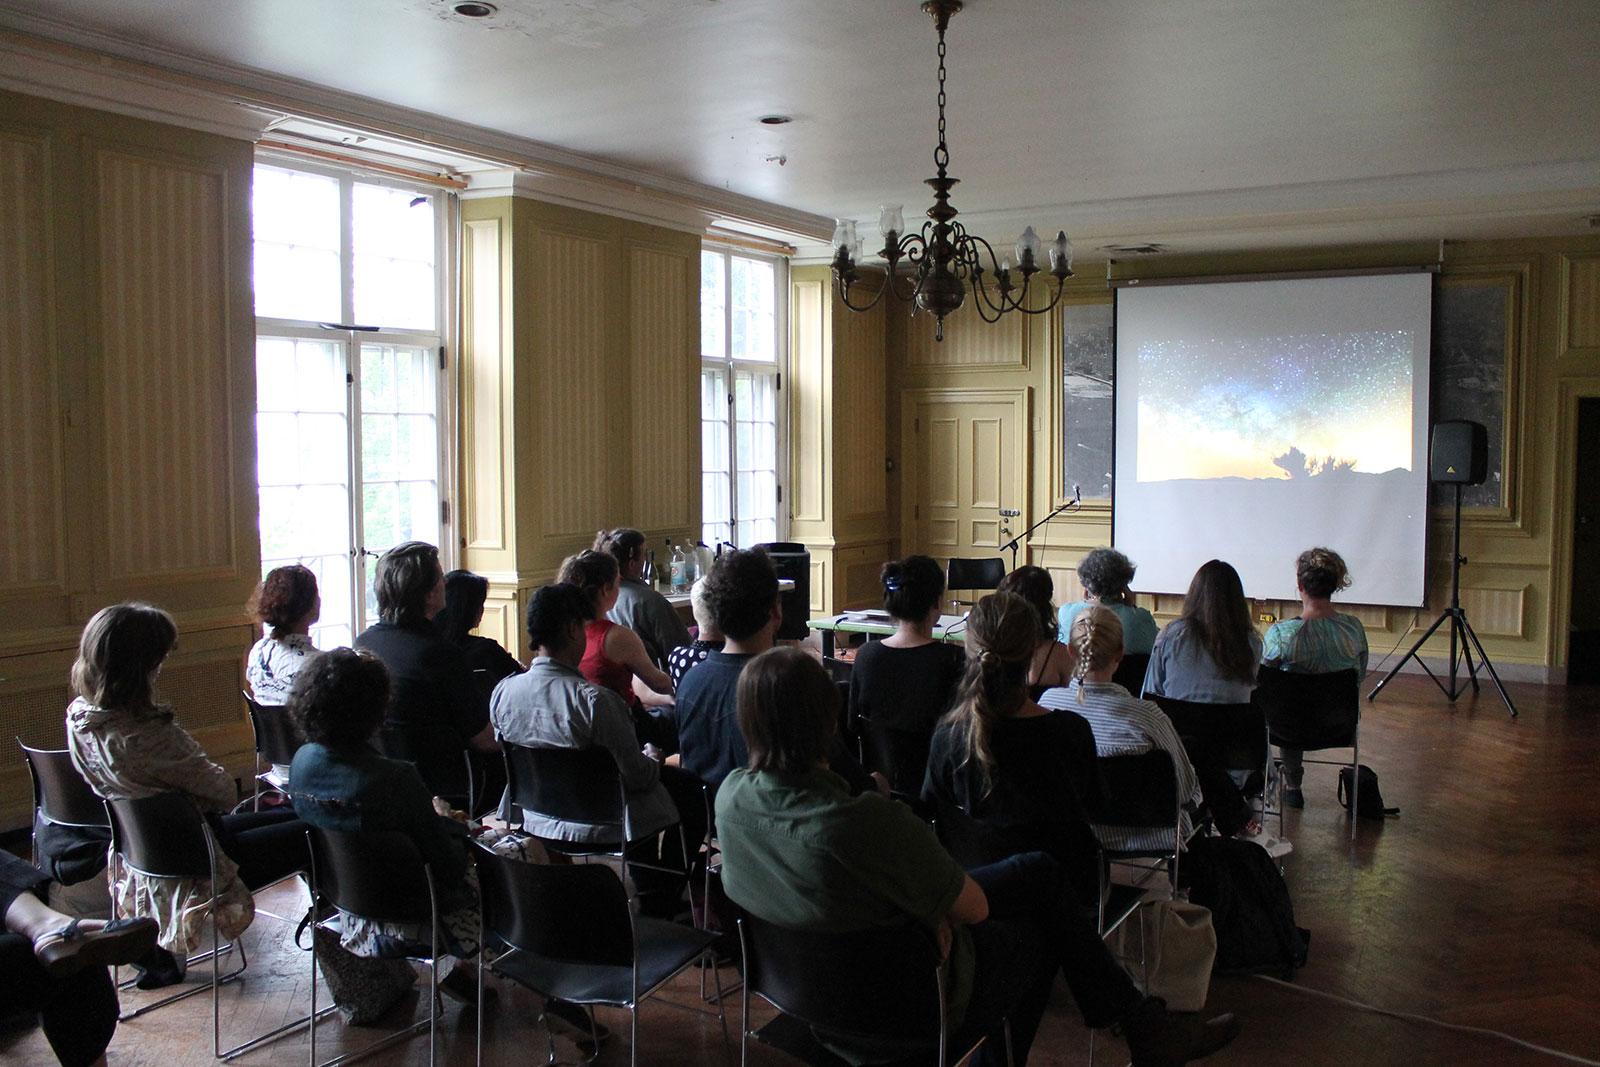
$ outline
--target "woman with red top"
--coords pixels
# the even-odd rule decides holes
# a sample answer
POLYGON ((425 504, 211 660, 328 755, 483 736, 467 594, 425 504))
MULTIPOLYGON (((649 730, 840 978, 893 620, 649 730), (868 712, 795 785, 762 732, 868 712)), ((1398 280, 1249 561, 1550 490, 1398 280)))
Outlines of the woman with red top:
POLYGON ((592 683, 614 690, 623 696, 631 708, 665 706, 673 704, 673 689, 669 675, 654 665, 640 637, 628 627, 610 621, 605 615, 616 604, 620 591, 620 571, 616 560, 608 553, 586 550, 564 560, 557 581, 577 586, 584 594, 593 613, 586 627, 587 646, 580 667, 581 672, 592 683))

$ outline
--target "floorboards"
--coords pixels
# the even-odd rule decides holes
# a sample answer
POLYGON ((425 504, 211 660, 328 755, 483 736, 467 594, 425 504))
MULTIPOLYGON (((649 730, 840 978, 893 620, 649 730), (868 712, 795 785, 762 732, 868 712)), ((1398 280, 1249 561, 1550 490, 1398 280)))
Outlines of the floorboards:
MULTIPOLYGON (((1600 807, 1595 768, 1600 764, 1600 687, 1507 686, 1521 714, 1512 720, 1492 688, 1452 704, 1423 677, 1402 676, 1365 710, 1362 759, 1379 773, 1384 797, 1402 813, 1382 823, 1362 821, 1355 842, 1334 797, 1335 769, 1308 767, 1305 811, 1289 813, 1285 828, 1296 849, 1284 862, 1299 924, 1312 930, 1309 963, 1287 986, 1254 977, 1218 978, 1212 983, 1209 1010, 1236 1010, 1245 1024, 1242 1038, 1210 1062, 1247 1067, 1274 1065, 1529 1067, 1572 1062, 1494 1037, 1368 1011, 1333 998, 1493 1031, 1589 1059, 1600 1059, 1600 807)), ((225 1041, 305 1011, 310 964, 285 941, 283 925, 261 919, 246 937, 252 957, 247 979, 224 991, 225 1041)), ((123 1025, 110 1052, 113 1067, 190 1067, 212 1064, 209 997, 201 996, 123 1025)), ((640 1064, 678 1065, 724 1062, 718 1023, 652 1004, 642 1013, 640 1064)), ((487 1017, 486 1065, 542 1063, 546 1038, 533 1020, 537 1001, 523 990, 505 987, 487 1017)), ((1088 1037, 1060 983, 1030 1064, 1086 1064, 1088 1037)), ((441 1063, 474 1063, 473 1018, 448 1001, 441 1027, 441 1063)), ((50 1065, 48 1048, 36 1031, 0 1033, 0 1062, 50 1065)), ((302 1033, 239 1059, 243 1065, 304 1065, 308 1050, 302 1033)), ((627 1014, 604 1010, 600 1017, 617 1031, 598 1063, 628 1063, 627 1014)), ((348 1030, 338 1021, 319 1027, 318 1053, 369 1039, 383 1030, 348 1030)), ((369 1063, 426 1065, 427 1040, 418 1037, 369 1063)), ((1126 1064, 1126 1046, 1112 1037, 1100 1041, 1096 1064, 1126 1064)), ((688 977, 669 990, 669 1000, 697 1002, 696 979, 688 977)), ((777 1066, 789 1060, 757 1047, 750 1061, 777 1066)), ((557 1052, 568 1062, 577 1057, 573 1045, 558 1037, 557 1052)), ((737 997, 730 1002, 729 1031, 736 1037, 737 997)))

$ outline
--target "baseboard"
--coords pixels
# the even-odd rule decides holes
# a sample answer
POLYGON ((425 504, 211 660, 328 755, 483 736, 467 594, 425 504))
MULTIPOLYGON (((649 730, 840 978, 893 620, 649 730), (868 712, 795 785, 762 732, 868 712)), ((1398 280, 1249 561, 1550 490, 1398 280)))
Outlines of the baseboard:
MULTIPOLYGON (((1494 669, 1502 681, 1551 685, 1566 685, 1567 667, 1515 662, 1509 663, 1494 662, 1494 669)), ((1407 661, 1401 670, 1402 674, 1424 674, 1422 663, 1436 676, 1447 678, 1449 671, 1449 661, 1427 657, 1417 657, 1407 661)), ((1392 665, 1369 670, 1366 683, 1374 684, 1392 669, 1392 665)), ((1493 686, 1493 680, 1481 663, 1478 668, 1478 677, 1482 685, 1493 686)), ((1461 684, 1469 684, 1469 676, 1464 664, 1457 671, 1461 684)))

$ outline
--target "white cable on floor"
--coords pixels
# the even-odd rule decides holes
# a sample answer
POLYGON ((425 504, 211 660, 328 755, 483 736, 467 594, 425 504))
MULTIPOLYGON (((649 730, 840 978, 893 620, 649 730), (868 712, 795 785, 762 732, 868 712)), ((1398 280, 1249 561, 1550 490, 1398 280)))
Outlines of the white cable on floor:
POLYGON ((1535 1044, 1502 1032, 1486 1028, 1445 1022, 1428 1016, 1379 1007, 1342 996, 1264 975, 1251 975, 1251 977, 1292 990, 1334 1001, 1356 1009, 1376 1014, 1420 1023, 1463 1033, 1492 1037, 1543 1054, 1590 1067, 1600 1067, 1600 1061, 1535 1044))

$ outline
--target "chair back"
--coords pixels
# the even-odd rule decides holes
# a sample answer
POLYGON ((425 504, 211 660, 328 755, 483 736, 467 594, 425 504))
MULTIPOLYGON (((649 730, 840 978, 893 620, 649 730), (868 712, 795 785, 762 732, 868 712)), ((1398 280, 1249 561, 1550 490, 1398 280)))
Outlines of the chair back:
POLYGON ((295 754, 304 741, 290 717, 286 706, 263 705, 245 692, 244 696, 254 734, 256 752, 265 763, 285 765, 292 763, 295 754))
POLYGON ((213 842, 208 827, 193 797, 183 792, 167 792, 137 799, 109 799, 104 802, 112 833, 112 850, 127 867, 147 876, 209 879, 212 875, 213 842))
POLYGON ((1176 828, 1178 821, 1178 804, 1176 771, 1171 757, 1167 752, 1157 749, 1143 754, 1100 757, 1095 761, 1104 785, 1101 801, 1090 815, 1095 823, 1111 826, 1176 828))
POLYGON ((1358 671, 1351 669, 1319 674, 1296 673, 1265 666, 1259 673, 1259 683, 1254 699, 1265 715, 1272 743, 1306 750, 1349 747, 1355 744, 1361 706, 1358 671))
POLYGON ((940 842, 960 866, 968 870, 1000 860, 1013 853, 1006 850, 1002 841, 1004 836, 981 823, 959 805, 942 797, 935 797, 932 804, 933 825, 940 842))
POLYGON ((634 939, 627 893, 615 870, 603 864, 537 864, 506 858, 480 846, 475 855, 481 891, 484 930, 518 950, 553 960, 621 966, 631 965, 634 957, 634 939))
POLYGON ((1267 759, 1267 732, 1261 708, 1256 703, 1230 704, 1194 702, 1153 695, 1148 698, 1162 708, 1183 740, 1196 766, 1211 765, 1230 770, 1262 771, 1267 759))
POLYGON ((1151 656, 1147 653, 1141 654, 1125 654, 1115 671, 1112 680, 1116 684, 1120 685, 1135 697, 1140 697, 1151 656))
POLYGON ((930 1049, 938 1047, 943 1021, 943 992, 939 974, 939 952, 932 932, 920 924, 909 923, 845 932, 819 932, 788 929, 747 914, 738 920, 746 986, 785 1013, 824 1031, 865 1039, 913 1040, 923 1034, 930 1049))
POLYGON ((895 729, 881 726, 870 718, 863 716, 856 721, 861 743, 863 767, 869 772, 876 771, 884 775, 894 792, 912 796, 919 796, 929 759, 933 728, 932 722, 926 731, 895 729))
POLYGON ((73 763, 69 751, 31 748, 17 739, 32 777, 35 806, 47 821, 60 825, 105 827, 109 824, 103 800, 95 793, 73 763))
POLYGON ((978 590, 994 590, 1006 575, 1005 561, 999 557, 980 558, 950 558, 947 563, 946 582, 947 589, 978 590))
POLYGON ((517 807, 552 819, 615 828, 615 842, 629 841, 625 790, 614 758, 606 749, 594 746, 584 749, 538 748, 502 742, 511 801, 517 807))
POLYGON ((308 826, 307 833, 311 856, 312 889, 317 898, 341 910, 375 921, 430 926, 433 915, 431 873, 412 838, 398 831, 339 831, 308 826))

